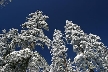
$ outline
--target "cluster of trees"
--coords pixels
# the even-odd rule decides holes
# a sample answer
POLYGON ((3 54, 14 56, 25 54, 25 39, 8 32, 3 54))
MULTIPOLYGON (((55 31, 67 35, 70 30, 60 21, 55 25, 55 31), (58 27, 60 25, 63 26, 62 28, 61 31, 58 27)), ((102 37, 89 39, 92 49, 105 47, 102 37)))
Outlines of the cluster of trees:
POLYGON ((99 41, 101 40, 99 36, 91 34, 92 33, 88 34, 84 33, 82 29, 77 24, 73 24, 72 21, 70 21, 66 20, 66 24, 64 27, 65 29, 64 34, 59 30, 55 29, 54 32, 53 36, 53 40, 51 40, 44 34, 43 29, 49 31, 49 28, 47 23, 45 20, 50 17, 43 15, 43 12, 38 10, 34 13, 29 14, 29 17, 27 17, 27 22, 21 25, 23 29, 20 33, 18 33, 18 29, 15 29, 13 28, 8 31, 4 30, 2 30, 3 34, 0 34, 0 72, 94 72, 94 68, 95 69, 99 72, 108 72, 108 50, 106 46, 101 42, 99 41), (51 65, 48 65, 48 64, 44 57, 41 56, 36 50, 35 52, 35 47, 36 45, 40 45, 43 49, 45 44, 46 45, 50 51, 50 52, 52 56, 51 62, 52 61, 51 65), (70 58, 68 60, 66 51, 67 53, 68 48, 66 48, 67 43, 68 44, 71 44, 73 47, 73 51, 77 54, 73 61, 72 62, 70 58), (18 51, 15 51, 15 49, 19 47, 22 49, 18 51))

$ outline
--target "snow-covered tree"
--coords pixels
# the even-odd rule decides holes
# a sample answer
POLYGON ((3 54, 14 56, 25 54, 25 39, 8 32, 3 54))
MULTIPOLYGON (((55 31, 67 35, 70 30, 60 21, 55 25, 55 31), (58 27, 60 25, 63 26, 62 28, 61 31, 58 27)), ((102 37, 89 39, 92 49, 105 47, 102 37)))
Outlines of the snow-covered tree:
POLYGON ((50 65, 52 69, 51 70, 53 69, 54 70, 50 72, 72 72, 72 66, 70 64, 72 63, 68 63, 68 62, 70 59, 67 61, 67 57, 66 59, 67 55, 66 51, 69 49, 67 47, 66 49, 65 43, 62 38, 63 36, 63 35, 60 30, 56 30, 56 28, 53 35, 52 48, 51 50, 52 54, 52 64, 50 65))
POLYGON ((87 35, 87 34, 83 32, 77 24, 73 24, 72 21, 70 21, 66 20, 65 33, 64 35, 60 30, 54 30, 53 39, 54 40, 51 40, 44 34, 43 29, 49 31, 49 29, 48 25, 45 20, 49 17, 45 15, 44 16, 42 11, 37 10, 35 13, 33 13, 29 14, 29 17, 27 17, 27 22, 21 25, 23 29, 19 34, 18 29, 13 29, 15 28, 10 29, 7 33, 6 29, 2 30, 3 34, 0 34, 0 72, 94 72, 94 68, 95 69, 99 72, 108 72, 108 50, 106 46, 101 42, 98 40, 101 40, 99 36, 91 34, 91 33, 87 35), (51 65, 48 65, 48 64, 44 57, 36 51, 36 45, 40 45, 43 49, 45 44, 46 45, 50 51, 52 57, 51 61, 52 61, 51 65), (65 45, 69 44, 73 45, 73 51, 77 54, 73 61, 72 62, 70 58, 67 58, 68 54, 66 53, 68 49, 65 45), (18 48, 20 48, 19 52, 15 50, 18 48))
POLYGON ((24 71, 25 72, 27 68, 28 69, 31 71, 32 70, 34 72, 33 70, 36 69, 35 72, 38 72, 39 68, 41 68, 45 69, 49 66, 48 65, 46 61, 42 56, 35 51, 35 46, 38 45, 42 46, 44 49, 44 44, 48 46, 49 49, 51 42, 51 40, 46 36, 45 36, 43 31, 42 28, 46 30, 48 30, 48 25, 45 21, 48 16, 44 15, 42 15, 42 11, 38 11, 38 10, 34 13, 29 14, 30 18, 27 18, 27 23, 26 21, 23 25, 22 23, 22 28, 26 28, 26 30, 21 30, 21 33, 18 33, 18 29, 13 29, 15 28, 10 29, 10 31, 6 32, 5 28, 3 31, 3 34, 0 35, 1 36, 0 39, 0 65, 2 69, 1 70, 7 71, 9 70, 11 72, 15 71, 20 72, 24 71), (15 48, 18 48, 19 46, 21 49, 20 51, 16 51, 15 53, 15 48), (35 63, 34 69, 32 69, 31 64, 34 65, 31 63, 35 63), (18 57, 17 55, 18 53, 18 57), (9 69, 10 68, 12 69, 9 69))
POLYGON ((79 28, 81 27, 76 24, 73 24, 72 21, 70 21, 66 20, 65 33, 66 37, 65 38, 68 44, 70 40, 71 42, 69 43, 73 45, 73 51, 77 53, 77 55, 74 59, 74 62, 79 69, 83 71, 81 72, 83 72, 88 69, 91 70, 96 69, 98 71, 103 72, 107 72, 108 70, 108 60, 107 62, 108 58, 108 48, 101 42, 99 41, 101 40, 99 36, 91 34, 91 32, 88 36, 87 34, 83 32, 84 31, 79 28))

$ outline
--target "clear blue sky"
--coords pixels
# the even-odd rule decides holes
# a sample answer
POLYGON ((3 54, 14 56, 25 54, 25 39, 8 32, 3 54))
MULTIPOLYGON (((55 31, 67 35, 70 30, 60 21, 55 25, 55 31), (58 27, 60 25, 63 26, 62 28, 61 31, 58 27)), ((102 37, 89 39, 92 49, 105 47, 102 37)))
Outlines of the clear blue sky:
MULTIPOLYGON (((64 27, 66 23, 66 20, 70 20, 74 23, 79 25, 84 32, 89 34, 90 33, 96 34, 97 35, 101 37, 103 43, 107 46, 108 46, 108 33, 107 35, 108 29, 108 0, 11 0, 13 1, 4 7, 5 8, 0 9, 0 32, 1 34, 1 30, 4 29, 9 30, 11 28, 17 28, 20 32, 21 28, 20 25, 24 23, 26 20, 26 16, 27 18, 28 14, 35 12, 36 10, 40 10, 44 12, 42 13, 49 16, 49 19, 47 19, 47 23, 49 24, 49 27, 50 31, 49 32, 45 31, 45 33, 51 40, 53 35, 54 29, 58 29, 62 31, 63 34, 64 28, 64 27)), ((42 50, 40 46, 35 46, 38 48, 36 48, 45 58, 48 62, 50 64, 51 57, 48 49, 47 48, 46 46, 44 50, 42 50)), ((75 54, 76 53, 72 52, 72 46, 70 45, 66 46, 69 48, 68 55, 73 60, 74 56, 75 58, 75 54)))

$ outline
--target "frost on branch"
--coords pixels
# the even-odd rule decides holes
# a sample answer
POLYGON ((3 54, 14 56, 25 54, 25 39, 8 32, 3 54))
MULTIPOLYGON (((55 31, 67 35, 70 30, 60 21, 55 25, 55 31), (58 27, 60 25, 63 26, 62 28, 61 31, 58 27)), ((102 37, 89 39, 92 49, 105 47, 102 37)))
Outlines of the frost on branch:
POLYGON ((5 6, 7 4, 9 4, 7 3, 13 1, 11 0, 0 0, 0 4, 1 6, 5 6))
POLYGON ((65 52, 69 49, 65 47, 65 43, 62 38, 64 37, 62 37, 63 35, 61 32, 61 31, 55 29, 53 36, 52 47, 51 51, 50 51, 52 54, 51 53, 52 57, 52 61, 51 59, 52 63, 50 66, 51 67, 50 71, 51 70, 50 72, 72 72, 72 69, 71 62, 70 63, 68 61, 69 61, 71 60, 69 60, 67 61, 66 56, 67 58, 67 53, 65 52))
POLYGON ((97 68, 95 69, 101 72, 107 72, 108 70, 108 63, 107 59, 108 61, 107 55, 108 57, 107 53, 108 55, 108 50, 104 44, 98 40, 101 40, 99 36, 91 34, 91 32, 88 36, 87 34, 83 32, 84 31, 79 28, 81 27, 77 25, 72 23, 72 21, 70 21, 66 20, 65 33, 66 37, 65 38, 68 44, 70 40, 71 42, 70 44, 74 45, 73 46, 73 51, 77 53, 77 55, 74 59, 74 61, 78 68, 81 68, 79 69, 83 71, 83 72, 87 69, 91 70, 92 69, 97 68))
POLYGON ((25 71, 26 69, 27 63, 30 58, 32 55, 33 53, 29 50, 31 49, 26 48, 26 49, 18 51, 14 51, 9 54, 5 57, 5 63, 7 63, 3 66, 2 70, 4 70, 4 72, 7 71, 17 71, 17 72, 21 71, 25 71))
POLYGON ((3 33, 4 34, 0 34, 0 54, 3 58, 4 57, 8 54, 14 51, 15 51, 15 49, 17 42, 14 41, 17 40, 19 33, 18 34, 18 29, 16 29, 12 28, 12 29, 9 30, 11 31, 6 32, 5 28, 3 31, 2 29, 3 33))
POLYGON ((49 70, 49 66, 45 59, 36 51, 35 51, 32 56, 28 65, 28 71, 31 72, 41 72, 39 71, 44 72, 48 72, 49 70), (41 69, 43 70, 40 70, 41 69))
POLYGON ((40 67, 44 72, 45 70, 48 71, 49 67, 49 66, 44 58, 40 56, 38 52, 36 51, 34 52, 32 51, 28 48, 26 48, 26 49, 18 51, 15 51, 9 54, 5 57, 5 63, 7 63, 3 66, 1 70, 5 72, 5 71, 9 71, 13 72, 14 71, 18 72, 22 71, 26 72, 24 71, 27 70, 30 72, 33 72, 31 71, 35 72, 39 72, 40 71, 40 67))

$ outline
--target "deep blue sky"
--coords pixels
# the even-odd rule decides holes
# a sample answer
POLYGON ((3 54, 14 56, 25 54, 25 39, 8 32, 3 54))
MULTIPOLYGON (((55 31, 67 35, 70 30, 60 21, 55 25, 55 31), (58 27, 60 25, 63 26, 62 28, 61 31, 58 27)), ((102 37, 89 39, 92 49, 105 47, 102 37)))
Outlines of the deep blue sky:
MULTIPOLYGON (((35 12, 36 10, 40 10, 44 12, 42 13, 49 16, 49 19, 47 19, 47 24, 48 22, 49 26, 50 31, 49 32, 45 31, 45 33, 51 40, 53 35, 54 29, 58 29, 62 31, 63 34, 64 28, 64 27, 66 23, 66 20, 70 20, 74 23, 79 25, 84 32, 89 34, 90 33, 96 34, 96 35, 100 36, 102 40, 101 40, 107 47, 108 45, 108 33, 107 35, 108 27, 108 0, 11 0, 13 1, 4 7, 5 8, 0 9, 0 34, 2 29, 6 29, 7 30, 11 28, 17 28, 20 32, 21 28, 20 25, 24 23, 26 20, 26 16, 27 18, 28 14, 35 12)), ((47 60, 49 64, 51 63, 50 61, 51 57, 48 49, 47 48, 46 46, 44 50, 43 50, 38 46, 37 45, 37 49, 47 60)), ((69 57, 73 59, 75 57, 75 53, 72 52, 72 46, 70 45, 68 45, 69 50, 68 53, 69 57)))

